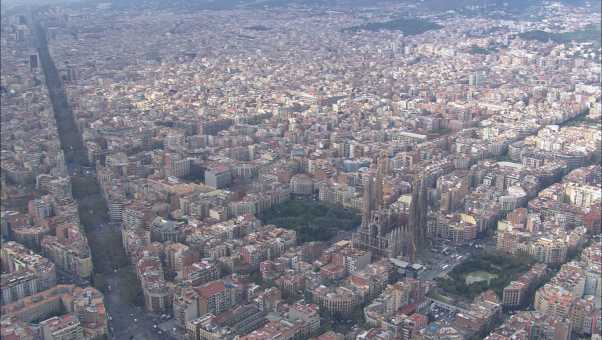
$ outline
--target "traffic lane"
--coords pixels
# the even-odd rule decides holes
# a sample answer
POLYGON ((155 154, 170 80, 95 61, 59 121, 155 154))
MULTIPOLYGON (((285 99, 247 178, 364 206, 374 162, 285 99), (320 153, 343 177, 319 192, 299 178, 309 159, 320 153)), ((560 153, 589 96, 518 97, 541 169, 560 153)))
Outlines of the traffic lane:
POLYGON ((150 316, 131 308, 121 305, 113 318, 112 323, 113 321, 112 327, 118 331, 114 333, 114 339, 129 339, 132 337, 140 339, 166 339, 165 334, 158 334, 156 330, 153 327, 154 323, 150 316))
POLYGON ((459 260, 454 257, 446 256, 439 261, 435 262, 436 264, 430 269, 425 270, 420 277, 426 280, 432 280, 437 277, 443 276, 447 274, 452 271, 454 267, 463 262, 470 256, 462 253, 463 258, 459 260), (444 268, 440 267, 445 265, 448 267, 444 268))
POLYGON ((105 296, 108 303, 108 309, 112 319, 111 325, 115 331, 113 339, 129 339, 133 336, 138 339, 171 339, 165 334, 158 334, 156 329, 153 326, 155 323, 154 319, 159 317, 145 312, 143 308, 125 303, 120 299, 120 287, 118 283, 118 278, 113 274, 107 281, 111 286, 111 290, 105 296))
MULTIPOLYGON (((74 115, 70 107, 56 68, 50 56, 45 35, 41 27, 37 26, 35 32, 38 50, 45 77, 46 84, 57 124, 61 145, 66 157, 70 174, 76 174, 81 173, 81 165, 87 162, 87 156, 81 135, 77 128, 74 115)), ((140 326, 124 317, 124 311, 128 316, 128 311, 131 311, 130 306, 121 302, 119 296, 119 286, 115 284, 116 273, 110 273, 107 278, 114 290, 105 293, 105 303, 112 318, 109 325, 117 331, 112 338, 119 339, 129 339, 130 335, 121 331, 122 327, 126 327, 136 333, 141 334, 144 339, 165 339, 151 333, 152 325, 141 317, 142 322, 140 326)), ((91 224, 85 227, 91 231, 106 221, 96 215, 91 224)), ((78 206, 86 205, 91 196, 77 198, 78 206)), ((95 195, 100 195, 99 191, 95 195)))

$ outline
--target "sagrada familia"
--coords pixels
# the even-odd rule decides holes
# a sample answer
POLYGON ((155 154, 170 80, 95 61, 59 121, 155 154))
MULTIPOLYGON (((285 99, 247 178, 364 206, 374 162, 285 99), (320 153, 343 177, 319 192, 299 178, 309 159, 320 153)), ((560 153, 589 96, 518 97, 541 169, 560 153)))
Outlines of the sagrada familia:
POLYGON ((369 175, 364 186, 362 223, 358 231, 353 234, 352 241, 354 248, 370 251, 374 257, 394 257, 401 256, 414 263, 417 249, 424 245, 426 237, 426 216, 428 205, 428 195, 426 186, 422 178, 416 178, 412 187, 413 191, 409 214, 401 213, 387 206, 384 201, 384 179, 389 169, 389 159, 384 153, 378 157, 376 175, 369 175))

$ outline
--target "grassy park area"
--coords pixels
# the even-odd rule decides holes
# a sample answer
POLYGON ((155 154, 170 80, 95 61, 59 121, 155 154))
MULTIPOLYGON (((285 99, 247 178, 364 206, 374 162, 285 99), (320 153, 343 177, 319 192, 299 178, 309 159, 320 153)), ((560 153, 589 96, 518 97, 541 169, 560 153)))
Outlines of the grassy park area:
POLYGON ((290 200, 291 201, 278 205, 263 213, 258 217, 266 224, 273 224, 283 228, 295 230, 297 234, 298 243, 302 243, 312 241, 325 241, 334 237, 339 230, 348 231, 353 231, 361 224, 361 218, 355 211, 317 201, 303 200, 290 200))
POLYGON ((504 287, 513 280, 517 279, 520 275, 528 270, 534 262, 532 259, 525 257, 509 256, 495 252, 485 253, 477 257, 469 259, 458 265, 444 278, 437 278, 438 285, 442 288, 444 292, 455 296, 459 296, 471 299, 486 290, 492 289, 501 297, 504 287))
POLYGON ((527 40, 536 40, 542 42, 552 41, 558 43, 567 43, 572 41, 580 43, 586 42, 590 42, 600 47, 601 42, 601 35, 600 26, 592 25, 580 30, 559 33, 536 30, 528 31, 520 34, 520 37, 527 40))

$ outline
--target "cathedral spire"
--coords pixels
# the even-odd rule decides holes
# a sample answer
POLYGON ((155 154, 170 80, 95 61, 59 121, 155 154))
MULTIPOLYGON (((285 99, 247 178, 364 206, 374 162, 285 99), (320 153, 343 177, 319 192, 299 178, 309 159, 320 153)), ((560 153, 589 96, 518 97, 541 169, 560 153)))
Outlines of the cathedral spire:
POLYGON ((428 194, 426 184, 423 177, 421 176, 414 179, 411 203, 410 205, 409 222, 409 230, 410 236, 408 254, 409 258, 413 261, 415 260, 416 250, 424 244, 426 237, 427 211, 428 207, 428 194))
POLYGON ((375 205, 378 210, 384 208, 384 179, 386 175, 388 166, 388 157, 385 151, 382 151, 377 161, 377 171, 376 180, 375 187, 376 185, 375 200, 375 205))
POLYGON ((364 186, 362 215, 363 223, 367 223, 371 220, 372 211, 382 209, 385 207, 384 200, 384 179, 386 175, 388 166, 388 158, 385 152, 383 151, 377 160, 376 176, 373 174, 369 174, 364 186))
POLYGON ((362 213, 362 224, 366 224, 369 223, 371 217, 371 213, 374 209, 374 180, 372 175, 368 175, 368 177, 364 185, 362 213))

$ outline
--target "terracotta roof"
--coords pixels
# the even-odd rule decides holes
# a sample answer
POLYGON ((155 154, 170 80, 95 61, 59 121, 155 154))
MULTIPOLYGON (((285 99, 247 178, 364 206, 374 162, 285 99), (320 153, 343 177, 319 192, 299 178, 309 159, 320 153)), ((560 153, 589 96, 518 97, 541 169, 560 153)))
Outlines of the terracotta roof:
POLYGON ((224 291, 225 290, 225 286, 223 281, 213 281, 211 282, 198 288, 198 291, 201 296, 205 298, 208 298, 219 293, 224 291))

